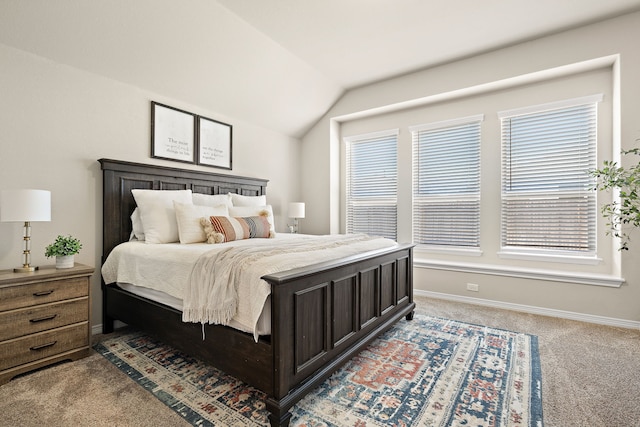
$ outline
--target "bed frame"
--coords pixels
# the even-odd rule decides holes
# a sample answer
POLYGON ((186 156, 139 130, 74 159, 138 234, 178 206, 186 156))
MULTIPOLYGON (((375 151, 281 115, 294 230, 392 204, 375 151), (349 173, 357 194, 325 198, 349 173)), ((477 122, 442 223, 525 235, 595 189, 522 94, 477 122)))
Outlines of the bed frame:
MULTIPOLYGON (((393 248, 369 252, 347 258, 274 274, 263 277, 271 286, 271 334, 255 342, 252 335, 219 325, 205 325, 206 340, 202 340, 202 324, 181 322, 181 311, 140 297, 121 289, 115 284, 103 284, 103 332, 108 333, 114 330, 114 321, 118 320, 147 332, 164 342, 233 376, 266 393, 266 406, 271 426, 288 426, 290 419, 290 408, 379 335, 403 317, 411 321, 414 311, 412 273, 413 245, 400 244, 393 248)), ((135 207, 131 189, 184 190, 208 194, 222 194, 230 192, 246 195, 262 195, 266 193, 267 180, 103 159, 99 159, 103 172, 103 262, 115 246, 128 240, 131 232, 130 217, 135 207)))

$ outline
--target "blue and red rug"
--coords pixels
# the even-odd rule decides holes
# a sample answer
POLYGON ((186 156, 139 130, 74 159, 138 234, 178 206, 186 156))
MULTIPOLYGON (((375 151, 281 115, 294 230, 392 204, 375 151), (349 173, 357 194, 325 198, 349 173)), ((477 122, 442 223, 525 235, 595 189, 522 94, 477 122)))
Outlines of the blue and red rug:
MULTIPOLYGON (((449 320, 416 315, 413 321, 402 320, 292 408, 291 426, 309 427, 435 426, 494 426, 499 427, 542 426, 541 377, 537 341, 535 336, 449 320)), ((94 348, 117 367, 192 424, 199 426, 268 426, 264 394, 225 374, 140 333, 132 333, 105 340, 94 348)))

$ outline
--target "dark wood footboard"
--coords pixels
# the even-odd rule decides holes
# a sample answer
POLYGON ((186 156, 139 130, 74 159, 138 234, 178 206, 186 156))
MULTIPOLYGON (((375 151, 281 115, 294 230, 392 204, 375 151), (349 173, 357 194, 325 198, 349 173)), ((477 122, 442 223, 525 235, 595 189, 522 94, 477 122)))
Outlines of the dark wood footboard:
POLYGON ((394 249, 374 252, 337 261, 265 276, 265 280, 272 285, 272 313, 273 391, 269 395, 267 407, 271 414, 271 425, 276 426, 288 425, 289 410, 293 405, 402 317, 412 318, 414 309, 412 279, 412 245, 400 245, 394 249))

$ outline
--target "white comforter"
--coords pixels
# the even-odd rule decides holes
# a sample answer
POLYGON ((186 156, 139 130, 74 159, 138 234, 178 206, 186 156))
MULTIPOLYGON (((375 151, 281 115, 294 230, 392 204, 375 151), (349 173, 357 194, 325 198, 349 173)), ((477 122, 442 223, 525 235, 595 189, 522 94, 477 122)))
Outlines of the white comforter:
POLYGON ((388 239, 367 237, 363 235, 342 235, 320 236, 280 234, 274 239, 250 239, 214 245, 206 244, 147 244, 139 242, 129 242, 121 244, 113 250, 102 267, 102 273, 105 283, 130 283, 164 292, 183 301, 183 321, 228 324, 253 334, 256 339, 259 333, 257 324, 270 292, 270 285, 260 278, 267 274, 305 266, 370 251, 394 246, 396 243, 388 239))

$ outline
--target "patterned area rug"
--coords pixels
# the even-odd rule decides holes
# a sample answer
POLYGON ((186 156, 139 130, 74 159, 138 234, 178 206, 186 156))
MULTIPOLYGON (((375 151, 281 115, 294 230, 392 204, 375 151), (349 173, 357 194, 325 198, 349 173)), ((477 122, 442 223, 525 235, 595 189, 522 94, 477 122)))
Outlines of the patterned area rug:
MULTIPOLYGON (((542 426, 541 377, 537 341, 535 336, 442 319, 416 315, 412 321, 402 320, 308 395, 292 409, 291 425, 309 427, 356 426, 494 426, 499 427, 542 426)), ((136 332, 106 340, 96 345, 95 349, 134 380, 192 424, 198 426, 266 426, 268 422, 264 401, 264 394, 229 376, 144 335, 136 332)))

